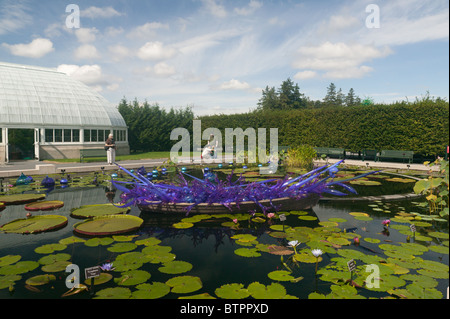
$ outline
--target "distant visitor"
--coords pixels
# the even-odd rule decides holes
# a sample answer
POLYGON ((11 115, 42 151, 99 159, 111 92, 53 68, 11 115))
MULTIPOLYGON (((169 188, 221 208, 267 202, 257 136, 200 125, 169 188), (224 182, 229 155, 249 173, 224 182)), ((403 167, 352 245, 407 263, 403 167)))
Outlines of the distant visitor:
POLYGON ((105 143, 105 149, 107 152, 107 162, 110 166, 111 165, 115 162, 116 149, 116 145, 113 134, 109 134, 108 138, 105 143))

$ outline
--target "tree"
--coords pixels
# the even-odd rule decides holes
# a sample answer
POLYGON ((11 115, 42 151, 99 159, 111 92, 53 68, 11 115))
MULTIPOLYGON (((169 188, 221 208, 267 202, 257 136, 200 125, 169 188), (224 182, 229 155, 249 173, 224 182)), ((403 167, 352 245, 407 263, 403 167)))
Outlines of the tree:
POLYGON ((266 110, 279 109, 279 101, 278 96, 275 90, 275 87, 269 88, 269 86, 266 86, 266 89, 262 91, 262 96, 258 103, 258 109, 262 110, 266 110))
POLYGON ((342 94, 342 89, 340 88, 336 95, 336 106, 343 106, 345 101, 344 102, 345 98, 345 97, 343 93, 342 94))
POLYGON ((327 93, 323 101, 326 107, 327 106, 335 106, 337 103, 337 96, 336 87, 334 83, 332 83, 328 86, 327 91, 327 93))
POLYGON ((361 99, 357 96, 356 95, 353 88, 352 87, 349 91, 349 92, 345 98, 345 105, 348 106, 353 106, 360 105, 361 103, 361 99))

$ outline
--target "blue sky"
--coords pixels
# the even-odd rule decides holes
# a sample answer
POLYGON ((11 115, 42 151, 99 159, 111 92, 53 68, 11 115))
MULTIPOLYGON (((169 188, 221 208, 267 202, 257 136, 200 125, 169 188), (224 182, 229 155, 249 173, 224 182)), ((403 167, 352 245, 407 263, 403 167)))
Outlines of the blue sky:
POLYGON ((289 77, 300 86, 300 91, 313 99, 323 99, 328 85, 332 82, 346 94, 351 87, 361 97, 371 97, 377 102, 390 102, 405 99, 413 100, 429 91, 432 96, 449 97, 449 2, 445 0, 357 0, 353 1, 239 0, 103 0, 78 1, 44 0, 39 1, 13 0, 0 0, 0 61, 56 68, 84 82, 116 105, 124 95, 129 100, 157 102, 164 108, 192 106, 196 115, 240 113, 254 109, 261 96, 261 90, 268 85, 277 87, 289 77), (79 7, 79 28, 69 28, 65 20, 74 16, 74 11, 66 12, 66 6, 72 3, 79 7), (375 23, 376 10, 368 6, 374 4, 379 8, 379 28, 369 28, 366 22, 375 23))

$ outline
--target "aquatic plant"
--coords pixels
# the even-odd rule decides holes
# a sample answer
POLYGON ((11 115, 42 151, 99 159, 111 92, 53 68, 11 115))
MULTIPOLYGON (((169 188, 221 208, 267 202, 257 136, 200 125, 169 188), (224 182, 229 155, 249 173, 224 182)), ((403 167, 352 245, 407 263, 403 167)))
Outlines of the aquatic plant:
POLYGON ((248 183, 242 175, 233 181, 233 172, 224 180, 208 178, 200 179, 189 174, 184 169, 179 175, 179 184, 154 183, 138 172, 134 173, 118 165, 122 171, 134 178, 133 182, 112 181, 115 187, 122 192, 120 207, 127 207, 134 205, 144 205, 148 202, 168 204, 187 203, 191 204, 186 208, 187 214, 197 205, 218 203, 223 205, 231 210, 234 205, 238 207, 241 202, 254 202, 266 216, 269 210, 279 211, 280 207, 271 203, 275 199, 283 198, 302 199, 311 194, 318 194, 327 193, 339 196, 348 195, 335 187, 337 186, 351 193, 357 192, 345 182, 366 176, 377 172, 370 172, 344 180, 334 181, 341 160, 333 165, 326 165, 294 178, 287 176, 282 179, 271 179, 248 183), (260 202, 264 200, 271 202, 267 207, 260 202), (190 177, 192 181, 188 181, 185 177, 190 177))

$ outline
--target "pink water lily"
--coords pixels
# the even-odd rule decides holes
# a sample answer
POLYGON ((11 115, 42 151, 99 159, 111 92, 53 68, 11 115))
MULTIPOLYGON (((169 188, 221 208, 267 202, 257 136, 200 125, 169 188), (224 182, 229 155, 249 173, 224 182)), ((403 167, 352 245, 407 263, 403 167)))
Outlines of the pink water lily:
POLYGON ((390 227, 389 226, 391 222, 389 219, 385 219, 387 220, 383 220, 382 225, 386 227, 390 227))
POLYGON ((276 215, 273 213, 268 213, 267 216, 268 218, 272 218, 276 215))

